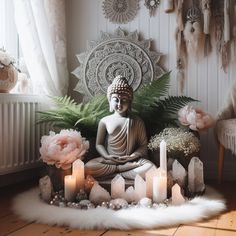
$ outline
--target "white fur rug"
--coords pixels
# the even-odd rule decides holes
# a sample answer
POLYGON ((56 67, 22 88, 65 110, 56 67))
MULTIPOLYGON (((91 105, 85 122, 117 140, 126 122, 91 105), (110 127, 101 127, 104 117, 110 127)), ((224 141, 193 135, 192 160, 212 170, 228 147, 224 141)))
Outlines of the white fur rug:
POLYGON ((38 188, 35 188, 20 194, 14 198, 12 208, 15 214, 17 214, 21 218, 28 221, 34 221, 41 223, 52 225, 68 226, 72 228, 87 229, 99 229, 103 228, 126 229, 152 229, 160 227, 169 226, 199 221, 217 215, 226 208, 225 203, 221 195, 208 186, 206 193, 201 197, 196 197, 182 205, 178 206, 161 207, 156 209, 144 208, 135 208, 123 209, 116 211, 110 209, 102 208, 83 210, 68 208, 62 208, 55 206, 49 205, 41 201, 39 197, 39 192, 38 188))

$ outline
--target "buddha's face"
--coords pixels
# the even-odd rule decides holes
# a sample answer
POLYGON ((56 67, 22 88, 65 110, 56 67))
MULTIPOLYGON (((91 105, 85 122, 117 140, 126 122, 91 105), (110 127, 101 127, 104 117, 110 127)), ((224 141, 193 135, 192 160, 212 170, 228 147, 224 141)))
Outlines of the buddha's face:
POLYGON ((111 95, 110 104, 110 108, 116 112, 120 114, 125 114, 128 110, 130 106, 131 101, 129 99, 127 95, 123 94, 118 94, 116 93, 111 95))

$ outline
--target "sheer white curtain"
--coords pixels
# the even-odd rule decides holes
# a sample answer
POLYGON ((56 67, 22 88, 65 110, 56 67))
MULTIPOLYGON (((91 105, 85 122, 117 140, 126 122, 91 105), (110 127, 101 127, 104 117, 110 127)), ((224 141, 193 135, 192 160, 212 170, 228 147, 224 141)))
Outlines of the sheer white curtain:
POLYGON ((14 0, 15 18, 18 33, 24 59, 30 75, 34 91, 40 94, 61 96, 67 93, 69 78, 67 67, 66 52, 66 37, 65 14, 65 0, 14 0))

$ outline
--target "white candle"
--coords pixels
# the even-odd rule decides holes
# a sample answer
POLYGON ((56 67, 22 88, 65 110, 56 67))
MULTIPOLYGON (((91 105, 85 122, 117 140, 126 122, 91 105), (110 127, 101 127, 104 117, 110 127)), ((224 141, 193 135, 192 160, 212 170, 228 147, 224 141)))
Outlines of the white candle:
POLYGON ((172 188, 172 204, 175 205, 179 205, 184 203, 185 201, 185 200, 181 193, 181 189, 179 185, 177 184, 175 184, 172 188))
POLYGON ((76 183, 77 191, 84 188, 85 177, 84 176, 84 164, 82 160, 78 159, 77 160, 73 162, 72 169, 72 175, 75 176, 76 179, 76 183))
POLYGON ((163 139, 160 144, 160 169, 166 173, 167 173, 167 160, 166 147, 166 143, 163 139))
POLYGON ((111 183, 111 196, 113 199, 118 198, 122 198, 124 196, 125 188, 125 182, 124 178, 120 175, 116 175, 112 180, 111 183))
POLYGON ((71 175, 66 175, 64 179, 64 196, 67 201, 73 201, 75 197, 76 193, 76 180, 75 176, 71 175))
POLYGON ((167 197, 167 178, 165 173, 161 172, 156 176, 153 177, 153 201, 159 203, 164 201, 167 197))
POLYGON ((153 178, 155 175, 157 171, 156 167, 153 166, 152 168, 147 171, 145 175, 146 185, 146 196, 151 199, 152 199, 153 195, 153 178))

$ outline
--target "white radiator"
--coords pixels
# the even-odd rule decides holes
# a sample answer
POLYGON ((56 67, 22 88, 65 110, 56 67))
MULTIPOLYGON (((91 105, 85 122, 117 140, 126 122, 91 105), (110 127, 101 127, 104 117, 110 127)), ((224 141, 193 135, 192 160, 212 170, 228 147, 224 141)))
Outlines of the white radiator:
POLYGON ((0 94, 0 163, 0 175, 11 173, 35 167, 40 164, 39 159, 39 153, 40 139, 42 134, 46 133, 45 126, 43 125, 36 125, 36 116, 39 115, 35 113, 42 108, 42 104, 38 96, 30 95, 6 94, 0 94))

